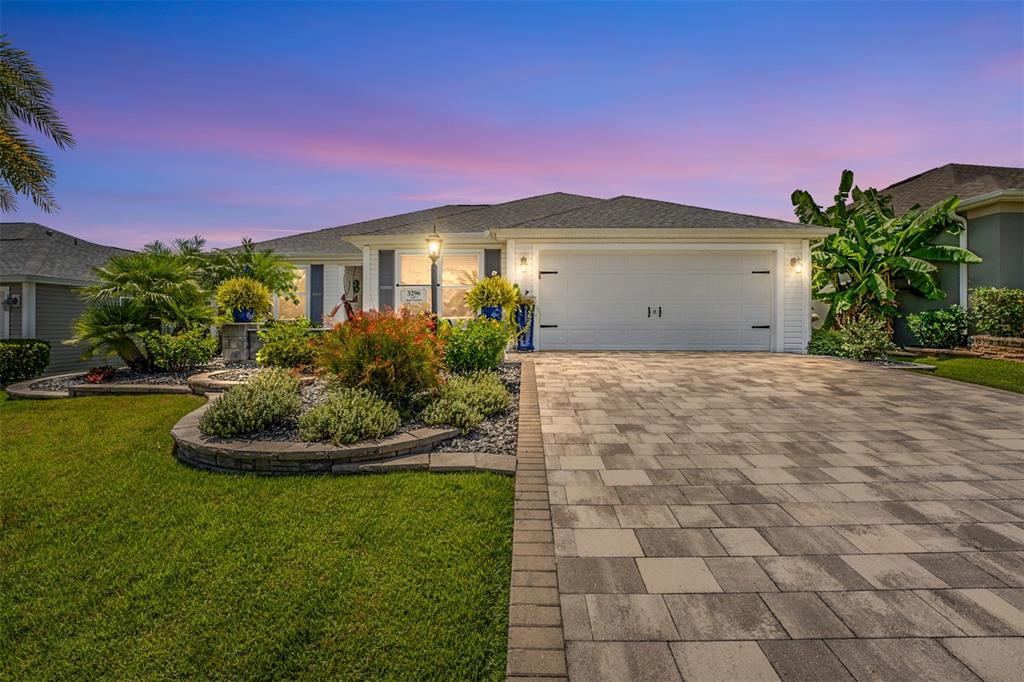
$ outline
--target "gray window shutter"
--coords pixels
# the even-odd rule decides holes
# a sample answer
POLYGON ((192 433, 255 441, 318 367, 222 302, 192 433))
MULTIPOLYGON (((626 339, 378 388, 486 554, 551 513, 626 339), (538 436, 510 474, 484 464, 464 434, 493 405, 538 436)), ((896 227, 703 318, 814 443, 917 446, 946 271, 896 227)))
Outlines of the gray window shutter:
POLYGON ((501 261, 502 261, 500 249, 488 249, 484 251, 484 276, 490 276, 492 272, 497 272, 500 276, 502 273, 501 261))
POLYGON ((309 316, 313 326, 318 327, 322 324, 324 297, 324 264, 315 264, 310 266, 309 297, 309 316))
POLYGON ((379 276, 378 309, 383 309, 387 307, 395 309, 395 250, 381 250, 379 253, 379 276))

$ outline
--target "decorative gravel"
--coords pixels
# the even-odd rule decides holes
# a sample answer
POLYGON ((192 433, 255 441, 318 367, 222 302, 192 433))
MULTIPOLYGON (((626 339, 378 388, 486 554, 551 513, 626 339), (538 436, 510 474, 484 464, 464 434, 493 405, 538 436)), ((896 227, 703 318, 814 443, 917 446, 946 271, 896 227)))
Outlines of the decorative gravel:
MULTIPOLYGON (((457 437, 438 446, 434 451, 445 452, 484 452, 498 454, 516 454, 518 423, 518 400, 520 384, 520 363, 504 363, 497 370, 513 398, 509 410, 485 420, 473 433, 457 437)), ((250 440, 261 441, 299 441, 297 419, 245 437, 250 440)), ((302 402, 301 415, 325 399, 328 389, 328 381, 321 379, 300 388, 302 402)), ((401 423, 396 433, 414 430, 426 426, 416 418, 408 418, 401 423)), ((222 373, 218 373, 214 378, 223 379, 222 373)), ((254 370, 238 370, 250 372, 254 370)))
MULTIPOLYGON (((179 373, 169 372, 150 373, 133 371, 127 368, 119 368, 110 380, 101 383, 105 384, 147 384, 170 385, 186 385, 189 377, 199 373, 221 369, 253 372, 256 366, 254 362, 224 363, 218 359, 192 372, 179 373)), ((46 379, 31 384, 29 388, 53 391, 67 391, 70 386, 88 383, 85 379, 86 373, 76 375, 46 379)))

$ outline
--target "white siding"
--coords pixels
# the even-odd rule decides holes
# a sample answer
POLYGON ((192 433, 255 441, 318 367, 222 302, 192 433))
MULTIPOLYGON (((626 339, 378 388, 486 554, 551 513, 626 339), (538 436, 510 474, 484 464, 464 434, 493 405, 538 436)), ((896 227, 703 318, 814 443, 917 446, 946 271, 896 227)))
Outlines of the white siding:
POLYGON ((371 310, 378 308, 379 281, 379 254, 378 249, 371 247, 364 247, 364 259, 363 264, 364 280, 363 285, 364 309, 371 310))

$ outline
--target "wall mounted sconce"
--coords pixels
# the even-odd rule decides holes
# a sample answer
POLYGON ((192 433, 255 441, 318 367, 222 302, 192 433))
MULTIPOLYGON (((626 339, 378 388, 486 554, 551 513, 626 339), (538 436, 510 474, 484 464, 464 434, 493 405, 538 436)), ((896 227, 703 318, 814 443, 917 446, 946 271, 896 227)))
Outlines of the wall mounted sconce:
POLYGON ((803 265, 801 257, 795 257, 790 259, 790 266, 792 267, 795 274, 802 274, 803 270, 803 265))
POLYGON ((520 274, 525 275, 528 270, 528 260, 524 255, 520 260, 519 265, 519 270, 520 274))

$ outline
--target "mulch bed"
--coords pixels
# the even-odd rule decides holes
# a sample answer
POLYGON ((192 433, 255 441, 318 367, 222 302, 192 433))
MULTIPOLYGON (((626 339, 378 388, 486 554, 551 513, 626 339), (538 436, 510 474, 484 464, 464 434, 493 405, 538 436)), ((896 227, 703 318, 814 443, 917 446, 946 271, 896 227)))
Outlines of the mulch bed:
MULTIPOLYGON (((256 367, 255 362, 225 363, 216 360, 206 365, 198 368, 191 372, 176 373, 172 372, 157 372, 153 373, 133 371, 127 368, 119 368, 112 378, 101 384, 144 384, 167 385, 187 385, 189 377, 199 373, 221 369, 229 370, 254 372, 256 367)), ((78 375, 43 379, 30 385, 30 389, 53 391, 66 391, 72 386, 90 383, 85 380, 86 372, 78 375)))

